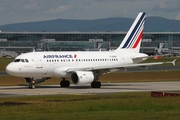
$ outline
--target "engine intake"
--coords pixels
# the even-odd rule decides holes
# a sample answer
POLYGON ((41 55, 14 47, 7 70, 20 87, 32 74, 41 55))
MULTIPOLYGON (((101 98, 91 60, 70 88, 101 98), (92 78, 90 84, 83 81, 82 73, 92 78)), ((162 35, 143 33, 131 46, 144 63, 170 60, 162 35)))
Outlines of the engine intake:
POLYGON ((71 79, 74 84, 79 85, 91 84, 94 80, 94 76, 92 72, 90 71, 75 71, 75 72, 71 74, 71 79))

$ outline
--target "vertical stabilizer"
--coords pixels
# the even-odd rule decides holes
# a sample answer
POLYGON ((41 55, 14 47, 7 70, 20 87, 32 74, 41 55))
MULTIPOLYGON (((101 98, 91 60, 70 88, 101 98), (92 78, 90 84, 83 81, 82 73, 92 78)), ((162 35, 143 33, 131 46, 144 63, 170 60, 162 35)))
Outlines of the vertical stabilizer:
POLYGON ((140 49, 140 45, 142 40, 142 37, 144 26, 146 13, 140 12, 136 18, 134 22, 127 33, 119 47, 116 50, 116 51, 127 50, 133 51, 137 53, 139 53, 140 49))

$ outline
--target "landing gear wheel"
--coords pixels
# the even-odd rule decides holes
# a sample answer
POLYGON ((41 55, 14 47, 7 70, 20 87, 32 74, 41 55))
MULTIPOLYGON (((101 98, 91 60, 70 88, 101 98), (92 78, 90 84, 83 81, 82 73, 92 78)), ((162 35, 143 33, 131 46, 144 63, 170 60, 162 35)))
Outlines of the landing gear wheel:
POLYGON ((67 80, 63 80, 60 82, 60 86, 63 87, 69 87, 70 86, 70 82, 67 80))
POLYGON ((95 81, 91 83, 91 87, 94 88, 100 88, 101 86, 101 82, 97 81, 95 81))
POLYGON ((32 88, 33 89, 35 89, 35 85, 33 83, 32 88))
POLYGON ((30 89, 34 89, 35 87, 35 85, 34 84, 30 84, 29 87, 30 89))

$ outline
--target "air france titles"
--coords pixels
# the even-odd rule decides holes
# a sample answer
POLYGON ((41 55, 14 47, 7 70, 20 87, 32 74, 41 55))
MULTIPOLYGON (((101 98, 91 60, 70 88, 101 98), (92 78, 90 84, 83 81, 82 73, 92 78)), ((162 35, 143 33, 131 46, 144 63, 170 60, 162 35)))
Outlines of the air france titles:
POLYGON ((44 58, 73 58, 73 56, 68 54, 64 55, 44 55, 44 58))

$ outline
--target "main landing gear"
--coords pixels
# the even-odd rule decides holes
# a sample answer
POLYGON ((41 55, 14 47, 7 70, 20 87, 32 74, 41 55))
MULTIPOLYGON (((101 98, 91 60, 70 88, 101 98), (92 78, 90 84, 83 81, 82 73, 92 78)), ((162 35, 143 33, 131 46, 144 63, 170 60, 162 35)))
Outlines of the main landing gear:
POLYGON ((93 81, 91 84, 91 87, 94 88, 100 88, 101 86, 101 82, 97 81, 93 81))
POLYGON ((64 78, 63 77, 61 83, 60 81, 60 86, 63 87, 69 87, 70 86, 70 82, 64 78))
MULTIPOLYGON (((66 88, 70 86, 70 82, 64 78, 63 77, 61 83, 60 81, 60 86, 64 88, 66 88)), ((91 84, 91 87, 94 88, 100 88, 101 86, 101 82, 97 81, 93 81, 91 84)))

